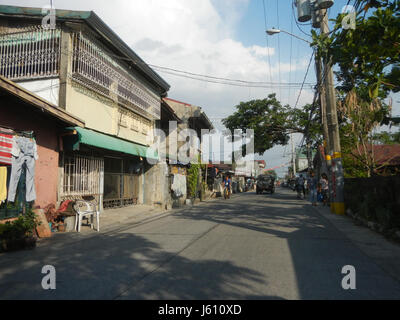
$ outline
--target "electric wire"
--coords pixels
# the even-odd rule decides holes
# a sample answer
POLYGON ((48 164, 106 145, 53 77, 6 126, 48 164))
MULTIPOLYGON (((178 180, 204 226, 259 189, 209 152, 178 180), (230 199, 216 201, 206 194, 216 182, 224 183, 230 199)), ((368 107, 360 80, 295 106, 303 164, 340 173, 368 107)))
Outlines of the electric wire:
POLYGON ((299 102, 304 86, 305 83, 308 76, 308 75, 310 68, 312 62, 314 57, 315 52, 313 50, 313 52, 310 59, 305 76, 297 99, 295 106, 296 109, 299 102))
MULTIPOLYGON (((267 51, 267 55, 269 71, 270 80, 272 83, 272 66, 271 62, 270 53, 269 40, 267 35, 266 37, 267 51)), ((265 29, 266 31, 268 27, 267 24, 267 16, 266 11, 265 0, 263 0, 263 9, 264 17, 265 29)))
MULTIPOLYGON (((213 76, 194 73, 186 71, 179 70, 167 67, 163 67, 150 64, 148 65, 154 68, 159 70, 157 71, 165 71, 192 76, 204 78, 207 78, 215 80, 222 80, 232 82, 236 82, 246 84, 267 84, 277 85, 281 84, 278 82, 274 82, 250 81, 235 79, 226 78, 213 76)), ((302 83, 300 82, 298 83, 286 83, 289 85, 299 85, 302 83)))
MULTIPOLYGON (((293 45, 293 37, 290 37, 290 62, 289 79, 289 83, 291 82, 292 72, 292 63, 293 45)), ((288 93, 288 104, 290 104, 291 90, 291 88, 289 88, 288 93)), ((293 35, 293 19, 291 19, 291 32, 293 35)))
MULTIPOLYGON (((277 38, 278 46, 278 59, 279 77, 279 83, 281 83, 281 54, 280 39, 280 35, 279 33, 277 38)), ((276 0, 276 5, 277 21, 278 29, 280 29, 279 8, 279 0, 276 0)), ((282 102, 282 92, 280 88, 279 90, 279 97, 282 102)))

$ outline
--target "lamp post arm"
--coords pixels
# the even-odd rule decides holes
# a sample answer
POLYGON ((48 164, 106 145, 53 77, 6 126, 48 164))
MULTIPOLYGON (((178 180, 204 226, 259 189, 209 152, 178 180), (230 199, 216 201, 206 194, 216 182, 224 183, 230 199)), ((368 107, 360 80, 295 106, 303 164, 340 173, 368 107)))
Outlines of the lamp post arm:
POLYGON ((282 32, 294 37, 305 42, 309 43, 311 46, 312 42, 309 41, 297 36, 298 35, 293 34, 283 30, 280 30, 280 32, 282 32))

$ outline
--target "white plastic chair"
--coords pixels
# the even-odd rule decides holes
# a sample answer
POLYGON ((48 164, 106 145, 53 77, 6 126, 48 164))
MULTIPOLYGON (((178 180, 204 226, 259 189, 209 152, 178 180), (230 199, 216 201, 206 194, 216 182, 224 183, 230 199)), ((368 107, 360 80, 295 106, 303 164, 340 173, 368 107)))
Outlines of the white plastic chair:
POLYGON ((83 217, 90 217, 91 219, 91 227, 93 230, 93 223, 94 215, 96 215, 97 226, 97 230, 99 233, 100 229, 100 213, 97 209, 97 206, 93 203, 81 200, 77 200, 74 205, 74 209, 76 213, 75 226, 75 230, 77 230, 77 232, 80 232, 83 217))

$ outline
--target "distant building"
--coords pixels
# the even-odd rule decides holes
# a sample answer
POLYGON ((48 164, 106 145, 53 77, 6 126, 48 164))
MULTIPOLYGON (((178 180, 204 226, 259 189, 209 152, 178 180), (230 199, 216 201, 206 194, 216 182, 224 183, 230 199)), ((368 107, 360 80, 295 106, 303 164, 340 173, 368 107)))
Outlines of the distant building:
MULTIPOLYGON (((308 171, 309 167, 309 162, 307 154, 307 149, 308 148, 304 147, 296 150, 296 157, 295 161, 296 165, 296 172, 299 173, 308 171)), ((310 160, 312 163, 312 161, 317 153, 316 149, 311 151, 311 156, 310 160)))

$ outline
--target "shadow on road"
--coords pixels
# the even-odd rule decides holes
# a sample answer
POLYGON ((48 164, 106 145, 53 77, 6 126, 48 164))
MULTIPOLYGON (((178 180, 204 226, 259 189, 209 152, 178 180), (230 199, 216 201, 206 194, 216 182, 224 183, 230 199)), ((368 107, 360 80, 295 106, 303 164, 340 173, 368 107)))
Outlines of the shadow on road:
POLYGON ((229 262, 209 260, 194 261, 175 254, 172 250, 133 233, 123 233, 111 235, 103 235, 54 250, 50 248, 38 248, 33 251, 17 252, 2 256, 0 264, 0 299, 151 299, 249 299, 280 299, 276 297, 269 297, 261 295, 247 296, 242 291, 252 283, 266 282, 259 273, 249 269, 238 267, 229 262), (41 286, 42 277, 41 270, 44 265, 53 265, 56 269, 57 288, 53 291, 44 291, 41 286))
MULTIPOLYGON (((300 299, 400 299, 400 286, 398 282, 388 276, 326 219, 321 216, 306 200, 298 200, 295 193, 290 190, 280 189, 277 193, 273 194, 258 195, 251 193, 240 195, 230 201, 217 201, 208 206, 207 210, 201 207, 195 207, 191 211, 177 217, 181 219, 194 219, 211 221, 224 226, 247 229, 271 238, 282 239, 288 244, 296 278, 298 292, 300 299), (347 265, 352 265, 357 269, 358 288, 354 291, 344 291, 341 284, 343 279, 342 268, 347 265)), ((274 259, 274 255, 269 258, 274 259)))

